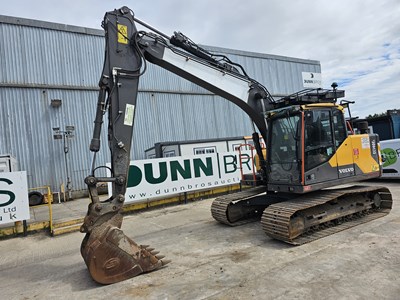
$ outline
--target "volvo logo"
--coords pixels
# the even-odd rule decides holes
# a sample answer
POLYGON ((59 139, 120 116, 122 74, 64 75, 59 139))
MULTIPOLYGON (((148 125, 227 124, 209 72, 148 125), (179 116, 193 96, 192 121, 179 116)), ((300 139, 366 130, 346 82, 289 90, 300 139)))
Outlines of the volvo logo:
POLYGON ((352 173, 354 172, 354 168, 352 167, 348 167, 350 168, 345 168, 339 169, 339 173, 342 174, 352 173))
POLYGON ((375 140, 371 140, 371 147, 372 145, 371 149, 372 147, 371 151, 372 149, 372 154, 375 155, 376 155, 377 151, 376 145, 376 141, 375 140))

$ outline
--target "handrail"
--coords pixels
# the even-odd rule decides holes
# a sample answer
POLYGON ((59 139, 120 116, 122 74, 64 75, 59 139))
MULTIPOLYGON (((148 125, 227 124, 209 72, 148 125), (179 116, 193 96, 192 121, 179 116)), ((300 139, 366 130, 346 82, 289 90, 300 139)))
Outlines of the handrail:
POLYGON ((47 185, 45 186, 30 188, 29 189, 30 191, 34 190, 38 190, 43 189, 47 190, 47 194, 46 199, 47 199, 47 203, 34 206, 37 207, 46 206, 47 204, 49 211, 49 230, 51 235, 53 232, 53 214, 52 210, 53 194, 52 194, 50 186, 47 185))
POLYGON ((243 171, 242 162, 241 148, 244 147, 249 147, 251 151, 251 155, 252 169, 254 183, 256 181, 256 177, 254 163, 254 155, 253 155, 255 148, 253 145, 246 143, 243 144, 241 144, 238 146, 239 156, 239 165, 241 176, 241 180, 244 181, 244 175, 243 171))

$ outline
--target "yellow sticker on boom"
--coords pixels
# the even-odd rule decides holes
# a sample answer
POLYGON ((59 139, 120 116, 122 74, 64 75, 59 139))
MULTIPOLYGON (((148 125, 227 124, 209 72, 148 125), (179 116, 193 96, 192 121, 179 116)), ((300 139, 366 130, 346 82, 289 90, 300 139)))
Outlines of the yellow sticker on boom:
POLYGON ((118 32, 118 43, 127 44, 128 44, 128 38, 127 40, 128 34, 127 26, 125 25, 117 24, 118 32))

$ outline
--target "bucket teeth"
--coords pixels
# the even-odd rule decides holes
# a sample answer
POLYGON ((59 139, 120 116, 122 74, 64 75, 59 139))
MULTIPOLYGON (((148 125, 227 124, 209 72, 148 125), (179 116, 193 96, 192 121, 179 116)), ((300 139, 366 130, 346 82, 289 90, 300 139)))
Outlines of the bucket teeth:
POLYGON ((161 260, 162 265, 164 266, 171 262, 171 260, 161 260))
POLYGON ((158 256, 154 256, 159 260, 161 260, 166 257, 162 255, 156 255, 158 256))
POLYGON ((155 256, 161 252, 158 251, 151 251, 151 254, 155 256))

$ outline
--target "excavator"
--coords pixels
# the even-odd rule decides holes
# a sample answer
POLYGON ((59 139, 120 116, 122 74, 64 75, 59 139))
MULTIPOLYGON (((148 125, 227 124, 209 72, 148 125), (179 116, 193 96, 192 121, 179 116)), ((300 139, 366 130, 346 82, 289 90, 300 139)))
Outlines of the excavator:
POLYGON ((85 178, 91 200, 81 230, 85 235, 81 247, 81 254, 93 279, 100 284, 110 284, 161 268, 170 262, 148 245, 139 245, 121 231, 123 207, 127 183, 139 80, 144 73, 148 62, 155 64, 224 98, 240 107, 250 118, 254 127, 253 140, 257 156, 257 178, 243 178, 250 187, 239 192, 218 197, 211 204, 211 215, 219 222, 233 227, 261 218, 262 228, 268 236, 297 246, 388 214, 392 206, 392 195, 386 187, 363 185, 348 185, 352 182, 379 177, 382 171, 378 136, 374 134, 352 134, 352 129, 344 114, 349 101, 336 102, 344 96, 344 91, 337 89, 337 85, 333 84, 333 90, 306 90, 275 100, 262 84, 248 76, 244 68, 224 55, 212 53, 199 46, 180 32, 176 32, 170 37, 135 17, 132 10, 125 6, 106 13, 102 23, 105 33, 105 60, 99 83, 100 88, 90 149, 94 153, 91 174, 85 178), (108 114, 108 140, 111 156, 111 167, 95 166, 96 155, 99 151, 103 117, 108 114), (97 182, 110 182, 113 190, 109 199, 100 201, 97 182), (108 168, 111 176, 95 176, 100 168, 108 168), (150 31, 138 31, 137 23, 150 31), (265 149, 261 146, 260 135, 266 143, 265 149))

